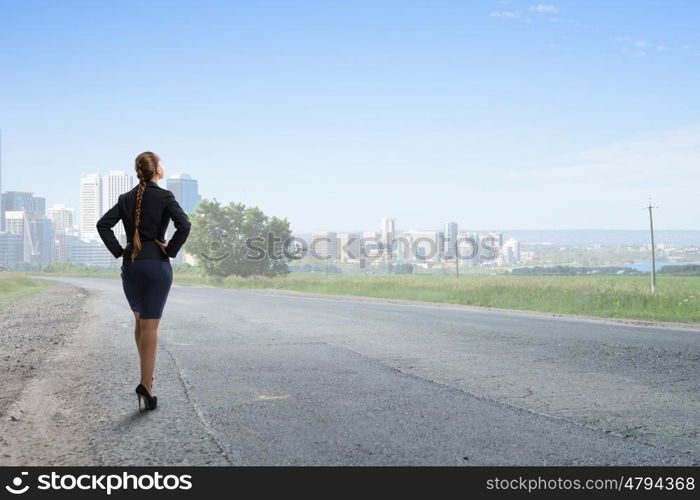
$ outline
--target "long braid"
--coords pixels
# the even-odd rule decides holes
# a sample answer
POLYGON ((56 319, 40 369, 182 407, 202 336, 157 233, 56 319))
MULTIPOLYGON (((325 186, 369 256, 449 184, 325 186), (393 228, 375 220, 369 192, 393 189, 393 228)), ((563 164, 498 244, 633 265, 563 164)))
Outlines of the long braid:
POLYGON ((139 180, 139 186, 136 197, 135 216, 135 229, 133 239, 133 244, 134 248, 131 255, 131 260, 134 261, 135 257, 140 253, 142 246, 140 238, 139 229, 141 217, 141 211, 143 196, 145 190, 146 184, 142 171, 138 168, 137 173, 139 180))
POLYGON ((135 225, 133 240, 133 249, 131 255, 132 262, 142 249, 142 243, 140 238, 139 229, 141 221, 141 213, 144 194, 148 182, 152 180, 156 174, 160 159, 154 152, 146 151, 137 156, 135 162, 135 169, 139 180, 139 184, 136 196, 135 211, 134 217, 135 225))

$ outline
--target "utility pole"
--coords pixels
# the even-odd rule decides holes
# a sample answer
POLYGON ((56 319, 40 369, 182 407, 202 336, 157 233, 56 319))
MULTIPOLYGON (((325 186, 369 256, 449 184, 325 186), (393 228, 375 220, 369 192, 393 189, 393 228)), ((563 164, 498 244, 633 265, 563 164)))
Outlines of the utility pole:
POLYGON ((644 209, 648 209, 649 213, 650 228, 651 240, 652 268, 652 277, 651 292, 653 296, 656 291, 656 279, 655 256, 655 252, 654 233, 653 222, 652 209, 657 207, 651 205, 651 198, 649 198, 649 205, 644 209))

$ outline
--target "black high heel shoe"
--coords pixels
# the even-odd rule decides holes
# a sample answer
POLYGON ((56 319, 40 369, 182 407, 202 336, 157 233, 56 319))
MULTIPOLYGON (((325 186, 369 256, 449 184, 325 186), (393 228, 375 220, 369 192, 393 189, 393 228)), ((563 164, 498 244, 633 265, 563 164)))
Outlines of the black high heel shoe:
POLYGON ((138 397, 139 405, 139 411, 142 411, 142 398, 144 403, 144 410, 152 410, 156 409, 157 405, 157 396, 151 396, 143 384, 139 384, 136 388, 135 391, 138 397))

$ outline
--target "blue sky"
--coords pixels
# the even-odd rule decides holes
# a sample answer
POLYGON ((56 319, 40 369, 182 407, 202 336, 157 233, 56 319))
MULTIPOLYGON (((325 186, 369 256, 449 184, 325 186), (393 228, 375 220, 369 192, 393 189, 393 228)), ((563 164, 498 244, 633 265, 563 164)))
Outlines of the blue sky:
POLYGON ((398 228, 430 229, 454 219, 466 228, 503 229, 556 228, 646 228, 644 205, 649 195, 658 206, 657 227, 668 229, 699 229, 700 155, 700 1, 511 1, 195 2, 0 1, 0 125, 3 135, 3 190, 28 190, 47 197, 47 202, 79 206, 79 177, 83 172, 132 169, 135 156, 146 149, 159 153, 168 173, 188 172, 199 180, 202 196, 259 206, 267 213, 289 218, 295 231, 375 229, 382 215, 395 216, 398 228))

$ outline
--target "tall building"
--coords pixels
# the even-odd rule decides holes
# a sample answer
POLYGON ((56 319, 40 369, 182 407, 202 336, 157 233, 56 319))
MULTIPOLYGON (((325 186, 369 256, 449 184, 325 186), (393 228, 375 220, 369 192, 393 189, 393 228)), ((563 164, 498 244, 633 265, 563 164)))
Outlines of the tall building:
POLYGON ((311 240, 311 244, 309 250, 312 257, 322 260, 329 261, 334 261, 337 254, 337 235, 335 232, 325 231, 316 231, 312 233, 311 240))
POLYGON ((385 254, 385 260, 391 260, 394 249, 393 245, 395 234, 395 219, 388 217, 382 217, 380 223, 380 238, 385 254))
POLYGON ((363 251, 366 256, 375 257, 380 255, 379 250, 379 246, 381 238, 380 234, 375 231, 364 231, 362 234, 361 251, 363 251))
POLYGON ((117 203, 119 195, 130 190, 134 187, 134 177, 125 173, 123 170, 110 170, 107 174, 102 177, 102 199, 103 211, 105 212, 115 204, 117 203))
POLYGON ((68 233, 72 231, 74 226, 74 209, 61 204, 54 204, 48 211, 48 218, 53 222, 56 233, 68 233))
MULTIPOLYGON (((172 191, 176 199, 184 211, 189 214, 193 212, 200 201, 201 197, 198 191, 198 181, 192 178, 189 174, 182 173, 168 177, 166 186, 168 190, 172 191)), ((186 252, 186 245, 180 253, 173 259, 173 263, 182 263, 187 261, 186 252)), ((170 223, 166 233, 166 239, 170 239, 175 231, 174 224, 170 223)))
POLYGON ((23 254, 24 245, 23 244, 23 234, 18 234, 7 232, 0 232, 0 266, 6 269, 10 268, 24 261, 23 254))
POLYGON ((23 235, 23 262, 31 264, 44 264, 50 262, 53 252, 47 253, 52 245, 49 233, 53 230, 45 217, 45 198, 35 196, 30 192, 9 191, 3 194, 1 211, 4 215, 5 223, 4 231, 10 231, 10 226, 8 222, 8 214, 12 212, 12 232, 23 235), (19 232, 19 223, 23 226, 22 232, 19 232), (21 222, 16 218, 21 217, 21 222))
POLYGON ((99 236, 96 229, 96 223, 103 214, 102 207, 102 177, 97 173, 84 174, 81 178, 81 205, 80 228, 80 237, 86 240, 97 240, 99 236))
POLYGON ((457 245, 458 256, 460 260, 460 265, 473 266, 478 264, 480 250, 479 245, 481 241, 479 235, 475 232, 458 232, 457 245))
POLYGON ((341 262, 346 262, 359 261, 361 257, 360 251, 361 235, 358 233, 338 233, 337 236, 338 252, 338 256, 341 262))
POLYGON ((6 193, 2 193, 2 146, 0 137, 0 233, 2 241, 0 245, 0 265, 7 266, 22 263, 37 265, 43 265, 51 262, 53 257, 53 225, 45 218, 45 198, 35 196, 29 192, 10 191, 6 193))
POLYGON ((402 236, 405 240, 407 244, 407 254, 401 256, 405 259, 420 262, 439 262, 442 255, 442 249, 444 244, 442 231, 424 231, 410 230, 404 232, 402 236))
POLYGON ((71 238, 77 239, 77 236, 69 234, 65 232, 55 232, 54 249, 54 262, 70 262, 70 255, 68 245, 71 238))
POLYGON ((2 206, 0 209, 3 213, 9 211, 23 211, 27 213, 27 217, 32 220, 45 217, 45 198, 33 196, 33 193, 29 192, 10 191, 5 193, 2 198, 2 206))
MULTIPOLYGON (((117 203, 119 195, 130 190, 134 187, 134 177, 125 173, 123 170, 110 170, 107 174, 102 177, 102 209, 100 216, 105 212, 111 208, 117 203)), ((122 244, 126 244, 125 235, 125 231, 122 220, 113 228, 116 237, 122 244)))
POLYGON ((444 239, 445 243, 444 254, 447 259, 453 259, 455 252, 455 245, 457 240, 458 228, 458 224, 455 222, 446 222, 444 225, 444 239))
POLYGON ((55 233, 53 223, 46 216, 39 219, 34 219, 29 221, 34 249, 31 264, 43 266, 49 264, 54 261, 55 241, 55 233))
POLYGON ((496 243, 499 249, 503 246, 504 242, 503 234, 498 232, 490 232, 487 236, 491 237, 496 243))
POLYGON ((518 263, 521 259, 520 252, 520 248, 519 241, 511 238, 511 239, 506 240, 499 255, 499 259, 498 261, 499 265, 513 265, 518 263))
POLYGON ((480 255, 479 260, 482 265, 497 265, 500 258, 499 256, 503 246, 503 237, 502 233, 495 232, 491 232, 485 235, 480 235, 480 255))
POLYGON ((21 262, 31 264, 38 250, 32 238, 32 232, 30 228, 29 219, 27 212, 20 210, 5 211, 5 219, 6 229, 8 233, 20 235, 22 239, 22 245, 21 262))
POLYGON ((53 224, 54 233, 53 244, 53 260, 56 262, 68 262, 70 259, 67 244, 69 237, 78 237, 75 225, 74 209, 61 204, 54 204, 48 211, 48 217, 53 224))
POLYGON ((201 197, 198 191, 198 182, 195 178, 194 180, 189 174, 184 173, 174 175, 167 179, 167 189, 173 192, 176 199, 186 213, 190 213, 193 212, 197 204, 201 201, 201 197))

